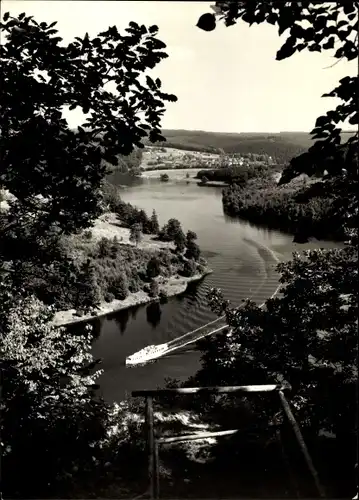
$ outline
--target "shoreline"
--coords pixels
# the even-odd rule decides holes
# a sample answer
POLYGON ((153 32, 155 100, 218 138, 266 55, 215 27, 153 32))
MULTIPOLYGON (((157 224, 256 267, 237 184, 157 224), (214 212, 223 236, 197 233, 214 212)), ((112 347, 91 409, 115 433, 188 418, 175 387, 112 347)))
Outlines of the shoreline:
MULTIPOLYGON (((126 299, 122 300, 115 299, 109 303, 105 302, 101 303, 99 307, 94 311, 77 317, 75 308, 64 311, 60 311, 56 312, 53 320, 51 323, 53 326, 60 327, 78 323, 87 322, 91 320, 134 307, 147 304, 153 302, 159 301, 159 297, 151 297, 142 290, 135 293, 131 293, 126 299)), ((190 277, 171 277, 163 284, 159 286, 159 291, 165 292, 169 298, 184 293, 187 289, 189 283, 198 282, 214 271, 208 267, 204 273, 194 275, 190 277)))

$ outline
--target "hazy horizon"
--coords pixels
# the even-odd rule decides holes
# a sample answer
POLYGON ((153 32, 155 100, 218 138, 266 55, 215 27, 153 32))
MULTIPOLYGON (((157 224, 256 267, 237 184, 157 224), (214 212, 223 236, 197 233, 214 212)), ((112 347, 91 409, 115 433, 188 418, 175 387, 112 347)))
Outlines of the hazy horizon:
MULTIPOLYGON (((344 76, 357 73, 357 61, 335 63, 331 50, 321 53, 304 51, 283 61, 275 61, 276 52, 284 42, 286 34, 279 38, 276 27, 267 24, 250 26, 242 22, 229 28, 221 24, 211 33, 199 30, 196 26, 199 16, 206 12, 211 12, 210 5, 215 2, 95 1, 4 0, 2 4, 2 14, 8 11, 15 16, 23 12, 34 17, 37 21, 58 22, 56 26, 65 43, 69 43, 76 36, 83 36, 87 31, 91 37, 115 24, 121 32, 132 21, 149 26, 155 24, 159 26, 158 38, 166 43, 169 57, 161 62, 151 73, 162 80, 164 91, 178 96, 177 103, 167 103, 161 125, 163 129, 200 131, 223 133, 252 133, 309 132, 314 128, 316 118, 336 106, 337 99, 320 97, 332 90, 344 76)), ((64 113, 71 128, 83 123, 83 114, 77 110, 64 113)), ((344 129, 351 130, 355 128, 345 124, 344 129)))

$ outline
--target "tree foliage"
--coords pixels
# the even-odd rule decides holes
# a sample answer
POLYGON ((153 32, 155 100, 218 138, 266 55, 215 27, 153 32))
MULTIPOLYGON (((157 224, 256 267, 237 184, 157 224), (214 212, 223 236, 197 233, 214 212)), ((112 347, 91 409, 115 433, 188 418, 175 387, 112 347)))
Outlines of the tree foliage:
POLYGON ((157 214, 155 210, 153 210, 150 220, 151 233, 154 234, 158 234, 159 232, 159 225, 158 218, 157 214))
POLYGON ((180 221, 174 218, 170 218, 167 223, 162 230, 165 236, 171 240, 174 240, 177 234, 183 232, 182 229, 180 221))
POLYGON ((186 277, 190 277, 194 275, 196 273, 197 269, 197 267, 194 261, 192 260, 185 260, 184 263, 183 270, 181 273, 182 275, 186 277))
POLYGON ((188 259, 194 259, 192 260, 198 261, 200 257, 201 252, 199 247, 195 241, 197 238, 197 234, 192 231, 189 230, 186 235, 186 248, 185 257, 188 259))
POLYGON ((3 377, 3 397, 1 410, 2 424, 2 469, 5 492, 10 495, 33 495, 54 492, 60 483, 71 479, 76 467, 86 474, 91 466, 92 456, 98 452, 92 448, 94 443, 104 439, 106 430, 103 426, 107 408, 91 400, 96 386, 95 382, 101 371, 95 369, 95 363, 90 351, 92 338, 90 327, 83 327, 80 335, 67 335, 64 329, 51 326, 53 311, 33 297, 16 296, 16 305, 12 305, 15 290, 9 289, 10 283, 1 282, 2 297, 9 295, 10 300, 2 304, 0 346, 3 377), (22 470, 24 481, 18 482, 18 470, 22 470))
POLYGON ((149 296, 154 298, 158 296, 159 294, 159 288, 158 283, 155 279, 151 279, 149 290, 149 296))
POLYGON ((160 175, 160 180, 163 182, 168 182, 169 180, 169 175, 165 173, 160 175))
POLYGON ((160 120, 164 110, 164 101, 176 101, 175 96, 163 92, 160 80, 146 76, 144 84, 140 76, 167 57, 164 43, 157 38, 158 29, 155 25, 148 28, 132 22, 123 35, 113 26, 91 39, 87 33, 66 46, 53 24, 39 23, 30 16, 21 15, 17 18, 5 13, 0 28, 4 40, 0 52, 3 71, 1 101, 1 165, 0 184, 17 198, 12 204, 7 223, 0 228, 3 233, 14 227, 30 225, 33 232, 40 233, 54 225, 64 232, 71 232, 89 226, 94 218, 100 214, 100 185, 106 171, 105 163, 117 166, 117 156, 131 153, 134 147, 143 147, 143 139, 147 137, 152 141, 163 140, 160 131, 160 120), (72 131, 63 117, 63 109, 81 109, 87 118, 83 125, 72 131))
POLYGON ((130 241, 134 243, 135 243, 136 246, 141 242, 142 238, 142 225, 138 223, 134 224, 130 227, 130 241))
MULTIPOLYGON (((233 25, 240 21, 252 25, 266 22, 277 27, 279 35, 285 35, 286 39, 276 56, 277 60, 283 60, 305 49, 319 52, 330 50, 336 59, 355 60, 358 56, 358 2, 291 2, 261 1, 253 2, 246 0, 241 2, 218 1, 215 5, 216 14, 211 14, 212 19, 216 17, 228 26, 233 25)), ((323 173, 326 169, 329 175, 335 176, 345 168, 349 174, 356 174, 354 156, 357 160, 357 136, 350 138, 345 144, 341 144, 341 127, 337 125, 348 120, 350 124, 358 124, 358 114, 357 105, 359 88, 357 75, 343 78, 337 87, 323 96, 337 97, 343 101, 335 109, 318 118, 311 133, 314 139, 318 139, 308 151, 291 163, 285 171, 282 182, 286 182, 300 173, 311 175, 319 170, 323 173)))
POLYGON ((148 261, 147 268, 147 274, 148 278, 153 278, 157 277, 160 273, 160 262, 158 258, 154 256, 148 261))

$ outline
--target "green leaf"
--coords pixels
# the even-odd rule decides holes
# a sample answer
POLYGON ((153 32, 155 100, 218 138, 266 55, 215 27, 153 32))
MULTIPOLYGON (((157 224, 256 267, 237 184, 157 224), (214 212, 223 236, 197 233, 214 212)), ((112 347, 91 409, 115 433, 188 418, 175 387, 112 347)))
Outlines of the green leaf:
POLYGON ((344 49, 345 48, 341 47, 335 52, 334 57, 339 58, 343 57, 344 53, 344 49))
POLYGON ((275 22, 276 24, 278 18, 277 15, 272 12, 267 16, 266 20, 269 24, 274 25, 275 25, 275 22))
POLYGON ((291 37, 289 37, 283 46, 278 51, 276 56, 276 60, 282 60, 286 58, 290 57, 295 53, 296 49, 294 45, 295 41, 295 39, 291 37))
POLYGON ((321 48, 319 44, 315 43, 314 43, 310 45, 308 45, 308 50, 312 52, 314 51, 321 52, 321 48))
POLYGON ((346 39, 349 33, 348 30, 341 30, 340 32, 339 30, 337 34, 339 38, 341 41, 347 40, 346 39))
POLYGON ((24 12, 22 13, 18 16, 18 19, 21 20, 25 17, 26 13, 24 12))
POLYGON ((329 120, 327 116, 321 116, 317 118, 315 124, 316 127, 321 127, 325 125, 325 124, 329 122, 329 120))
POLYGON ((150 34, 157 34, 157 33, 159 29, 157 25, 154 25, 150 26, 148 30, 150 34))
POLYGON ((291 36, 298 38, 305 38, 305 30, 302 26, 295 24, 291 27, 290 32, 291 36))
POLYGON ((357 112, 349 119, 349 123, 353 125, 359 123, 359 113, 357 112))
MULTIPOLYGON (((357 7, 356 8, 354 2, 347 1, 349 2, 345 2, 343 6, 344 12, 345 14, 349 14, 355 11, 357 7)), ((356 1, 355 3, 357 3, 356 1)))
POLYGON ((6 12, 3 17, 4 22, 5 22, 9 19, 10 15, 10 13, 8 12, 6 12))
POLYGON ((323 49, 330 49, 334 48, 335 38, 333 36, 328 39, 328 41, 324 44, 322 45, 323 49))
POLYGON ((293 24, 293 14, 292 7, 286 8, 288 7, 285 7, 281 9, 280 14, 278 19, 279 31, 278 29, 279 35, 283 34, 286 29, 290 28, 293 24))
POLYGON ((196 25, 199 28, 205 31, 213 31, 216 27, 216 19, 214 14, 210 13, 206 13, 201 16, 200 17, 196 25))

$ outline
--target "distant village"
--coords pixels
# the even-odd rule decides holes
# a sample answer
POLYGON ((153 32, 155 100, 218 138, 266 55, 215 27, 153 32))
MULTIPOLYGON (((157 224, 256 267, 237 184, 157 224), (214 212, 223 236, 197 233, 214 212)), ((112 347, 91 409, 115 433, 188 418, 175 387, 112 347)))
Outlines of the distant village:
POLYGON ((181 169, 190 168, 218 168, 232 166, 240 166, 246 163, 255 161, 260 162, 273 163, 272 157, 264 154, 255 154, 251 153, 241 154, 226 154, 190 151, 167 147, 161 147, 147 146, 143 153, 141 164, 141 169, 148 171, 153 170, 181 169))

